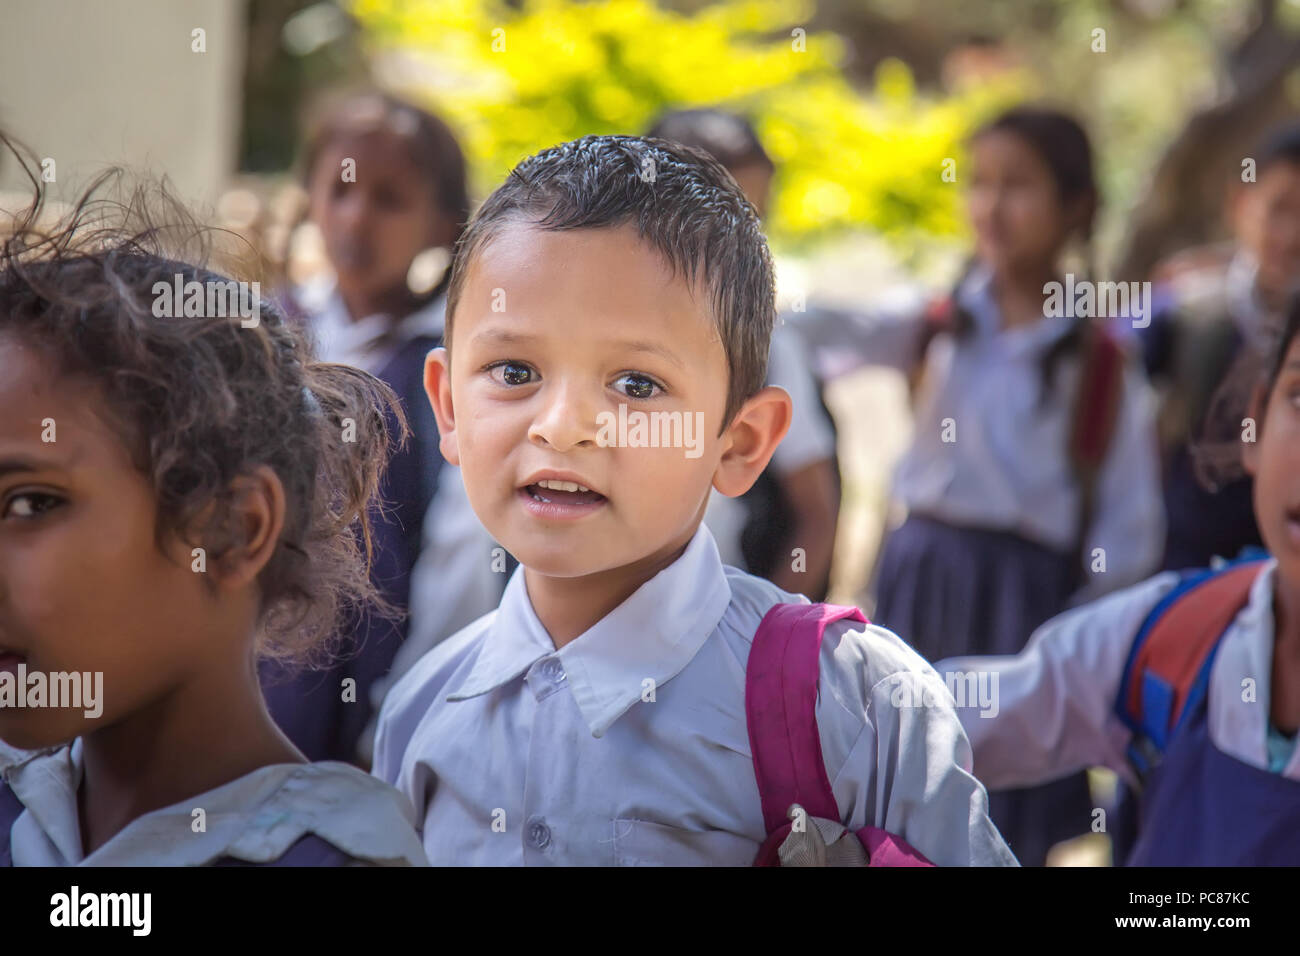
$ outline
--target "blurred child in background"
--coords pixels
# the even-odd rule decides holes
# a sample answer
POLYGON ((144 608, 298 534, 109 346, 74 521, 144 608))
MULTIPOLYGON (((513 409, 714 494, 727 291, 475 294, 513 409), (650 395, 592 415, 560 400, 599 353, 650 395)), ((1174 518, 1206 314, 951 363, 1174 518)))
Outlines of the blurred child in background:
MULTIPOLYGON (((405 428, 390 389, 364 372, 315 362, 305 341, 265 302, 238 312, 227 299, 216 309, 158 298, 176 285, 198 284, 201 302, 238 283, 158 251, 184 219, 109 230, 100 215, 117 209, 83 200, 69 221, 46 234, 35 229, 40 199, 0 250, 0 525, 0 710, 0 850, 0 865, 404 865, 425 863, 408 806, 399 794, 346 763, 309 763, 269 716, 256 676, 257 658, 298 661, 329 653, 341 609, 369 601, 367 512, 389 449, 389 422, 405 428), (26 706, 12 691, 35 676, 81 689, 76 699, 26 706), (355 422, 355 441, 342 440, 347 421, 355 422)), ((129 209, 140 216, 148 198, 136 194, 129 209)))
MULTIPOLYGON (((774 453, 771 462, 748 492, 737 499, 713 492, 705 519, 715 538, 724 562, 769 579, 785 590, 804 594, 815 601, 824 599, 829 583, 839 505, 840 486, 834 422, 822 399, 820 383, 813 377, 801 338, 778 323, 772 334, 767 383, 784 387, 794 401, 791 427, 774 453), (803 561, 792 560, 794 549, 801 549, 803 561)), ((775 167, 748 120, 714 108, 673 111, 659 118, 646 135, 700 149, 722 163, 762 218, 766 216, 775 167)))
POLYGON ((959 708, 974 747, 976 774, 990 786, 1024 786, 1094 765, 1110 766, 1137 791, 1135 820, 1109 822, 1104 831, 1121 837, 1115 860, 1143 866, 1232 866, 1295 865, 1300 859, 1300 647, 1300 302, 1292 305, 1263 374, 1247 376, 1251 401, 1224 415, 1235 426, 1246 415, 1258 422, 1254 441, 1236 434, 1229 451, 1238 468, 1253 476, 1254 513, 1271 557, 1237 562, 1213 571, 1165 572, 1131 588, 1065 614, 1042 626, 1019 657, 954 659, 938 664, 940 672, 996 674, 1000 709, 990 720, 969 707, 959 708))
MULTIPOLYGON (((1154 568, 1163 541, 1152 395, 1141 372, 1089 318, 1045 313, 1046 284, 1062 280, 1062 260, 1072 239, 1089 242, 1098 200, 1088 136, 1074 119, 1051 110, 1018 107, 978 130, 971 141, 969 211, 976 238, 975 256, 950 299, 923 315, 869 317, 811 309, 800 326, 817 352, 831 352, 842 371, 869 361, 920 375, 916 398, 914 438, 896 471, 895 493, 908 510, 907 520, 887 538, 877 568, 875 621, 905 636, 930 661, 957 654, 1017 652, 1036 626, 1072 604, 1139 580, 1154 568)), ((1030 793, 990 793, 991 815, 1024 865, 1042 864, 1051 844, 1085 831, 1092 803, 1082 774, 1030 793)))
POLYGON ((410 446, 394 455, 380 492, 383 508, 373 515, 375 585, 389 603, 405 613, 420 592, 420 612, 397 622, 366 612, 355 621, 354 639, 330 669, 289 676, 269 667, 264 674, 272 715, 308 757, 368 762, 370 728, 394 666, 400 670, 418 655, 413 648, 398 660, 404 639, 416 632, 420 650, 493 607, 506 577, 491 570, 492 542, 472 515, 457 468, 445 466, 436 446, 436 427, 422 386, 423 358, 441 342, 449 257, 468 215, 465 159, 450 129, 434 115, 382 93, 363 93, 333 103, 308 138, 303 169, 312 220, 321 232, 333 281, 301 290, 298 298, 323 359, 355 366, 375 375, 395 390, 414 428, 410 446), (416 586, 413 570, 424 548, 436 553, 437 573, 420 575, 416 586), (427 540, 423 534, 429 515, 436 515, 427 540))
MULTIPOLYGON (((1226 244, 1184 252, 1172 258, 1156 271, 1157 299, 1163 302, 1147 328, 1136 330, 1148 371, 1161 394, 1160 425, 1168 529, 1162 567, 1173 570, 1207 566, 1213 557, 1234 558, 1245 548, 1262 545, 1251 504, 1251 479, 1244 475, 1221 487, 1208 488, 1198 479, 1192 449, 1210 420, 1210 401, 1237 361, 1256 362, 1279 331, 1284 305, 1300 279, 1300 124, 1273 131, 1250 156, 1255 160, 1254 181, 1244 182, 1235 174, 1228 195, 1227 212, 1234 239, 1226 244)), ((1240 422, 1227 424, 1235 433, 1240 422)))

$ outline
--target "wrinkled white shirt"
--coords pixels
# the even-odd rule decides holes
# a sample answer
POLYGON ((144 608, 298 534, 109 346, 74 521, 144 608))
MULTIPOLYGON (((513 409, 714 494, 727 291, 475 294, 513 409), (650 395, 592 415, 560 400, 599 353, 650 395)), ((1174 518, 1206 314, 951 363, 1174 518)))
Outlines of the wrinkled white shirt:
POLYGON ((277 860, 302 836, 311 832, 364 864, 384 866, 427 866, 415 827, 415 818, 409 802, 393 789, 350 765, 336 762, 270 765, 185 801, 140 816, 87 856, 82 849, 77 795, 84 767, 80 737, 68 746, 29 754, 8 750, 0 755, 0 770, 6 783, 25 808, 11 827, 11 852, 14 866, 201 866, 226 856, 258 864, 277 860), (195 809, 203 809, 205 831, 195 832, 195 809))
MULTIPOLYGON (((957 298, 973 317, 975 329, 959 340, 947 335, 935 338, 925 354, 924 390, 917 396, 912 442, 896 467, 892 493, 907 509, 959 527, 986 528, 1014 533, 1032 542, 1073 555, 1079 531, 1079 487, 1067 455, 1080 364, 1076 354, 1059 362, 1048 400, 1040 405, 1042 357, 1075 320, 1049 317, 1029 325, 1003 330, 991 289, 991 272, 977 267, 958 288, 957 298)), ((1108 453, 1099 472, 1092 524, 1083 541, 1092 566, 1095 548, 1104 551, 1105 571, 1092 572, 1070 603, 1078 604, 1141 580, 1158 566, 1163 549, 1165 527, 1157 442, 1155 396, 1136 360, 1126 362, 1119 410, 1108 453)), ((842 374, 871 362, 908 371, 915 360, 925 320, 920 312, 863 314, 815 310, 792 318, 792 326, 802 331, 820 368, 842 374)))
MULTIPOLYGON (((702 525, 682 555, 586 632, 557 651, 529 602, 522 567, 511 579, 500 607, 427 654, 390 692, 380 716, 373 771, 411 799, 424 819, 423 842, 434 865, 750 865, 766 834, 750 750, 744 703, 746 661, 758 622, 775 603, 806 601, 720 562, 712 536, 702 525)), ((816 710, 824 761, 846 827, 874 825, 901 836, 940 865, 1015 865, 1015 861, 987 814, 986 793, 971 773, 968 744, 949 697, 930 667, 895 635, 880 628, 841 621, 828 627, 821 651, 821 690, 816 710), (914 701, 929 693, 932 706, 895 706, 900 688, 914 701)))
MULTIPOLYGON (((1133 641, 1146 616, 1179 582, 1178 572, 1166 572, 1087 606, 1075 608, 1040 626, 1019 656, 949 658, 935 665, 941 675, 952 672, 997 674, 998 713, 984 718, 977 707, 957 708, 974 748, 977 776, 991 788, 1018 787, 1044 782, 1090 766, 1108 766, 1132 782, 1137 781, 1125 753, 1132 734, 1114 713, 1120 685, 1133 641)), ((1207 729, 1212 742, 1220 751, 1261 770, 1270 768, 1267 745, 1274 633, 1273 598, 1276 560, 1268 562, 1253 583, 1248 602, 1225 631, 1211 667, 1207 692, 1207 729)), ((1282 774, 1300 781, 1300 750, 1297 746, 1282 774)))

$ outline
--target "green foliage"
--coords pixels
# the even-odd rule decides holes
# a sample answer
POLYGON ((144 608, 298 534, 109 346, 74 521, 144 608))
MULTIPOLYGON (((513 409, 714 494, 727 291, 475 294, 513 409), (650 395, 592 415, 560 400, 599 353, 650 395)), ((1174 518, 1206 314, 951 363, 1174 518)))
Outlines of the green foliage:
POLYGON ((905 252, 916 238, 961 236, 962 142, 975 124, 1025 91, 1023 78, 966 90, 949 97, 924 96, 915 89, 909 69, 898 60, 882 63, 871 89, 860 92, 850 86, 839 69, 845 51, 837 35, 802 28, 814 12, 810 0, 719 0, 690 15, 663 8, 651 0, 523 0, 514 7, 494 0, 353 0, 351 9, 364 28, 382 77, 446 116, 461 133, 480 191, 491 189, 519 159, 549 145, 591 133, 638 133, 665 109, 709 105, 731 109, 750 116, 779 168, 769 229, 777 243, 796 247, 854 228, 868 227, 891 237, 905 252), (957 183, 941 179, 943 161, 956 159, 957 183))

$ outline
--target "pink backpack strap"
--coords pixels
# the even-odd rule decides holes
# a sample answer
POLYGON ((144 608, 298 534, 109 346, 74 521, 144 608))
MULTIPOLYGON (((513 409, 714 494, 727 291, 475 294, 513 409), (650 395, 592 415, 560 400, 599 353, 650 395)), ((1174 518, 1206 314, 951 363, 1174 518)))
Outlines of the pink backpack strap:
MULTIPOLYGON (((777 604, 765 615, 754 637, 746 673, 746 708, 748 731, 767 837, 755 860, 754 866, 779 866, 779 848, 792 828, 786 814, 791 804, 798 803, 810 817, 842 820, 824 764, 816 716, 821 646, 826 626, 840 620, 869 623, 857 608, 823 604, 777 604)), ((900 837, 868 825, 855 832, 867 851, 870 866, 934 866, 927 858, 900 837)))
POLYGON ((786 813, 791 804, 799 803, 810 815, 839 821, 840 815, 824 765, 816 717, 820 649, 826 625, 841 620, 868 623, 858 608, 821 604, 777 604, 765 615, 754 637, 747 666, 745 699, 749 738, 767 834, 773 834, 788 823, 786 813))

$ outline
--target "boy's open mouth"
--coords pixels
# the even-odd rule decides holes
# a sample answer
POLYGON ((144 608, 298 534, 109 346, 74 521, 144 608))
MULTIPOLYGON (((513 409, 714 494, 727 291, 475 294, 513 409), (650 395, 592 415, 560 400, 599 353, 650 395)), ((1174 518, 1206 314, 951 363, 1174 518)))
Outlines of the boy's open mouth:
POLYGON ((529 511, 540 517, 565 518, 578 517, 598 509, 608 501, 604 495, 576 481, 556 478, 539 478, 519 488, 518 492, 529 511))

